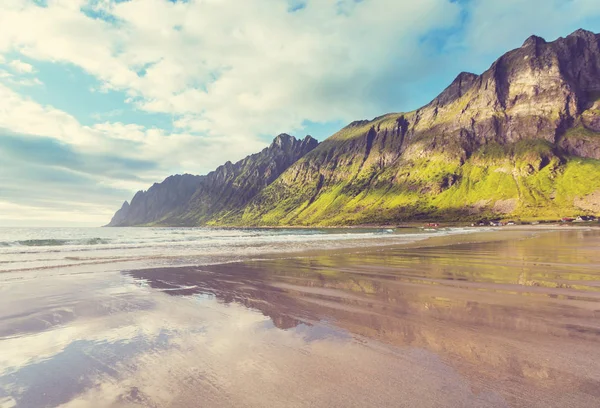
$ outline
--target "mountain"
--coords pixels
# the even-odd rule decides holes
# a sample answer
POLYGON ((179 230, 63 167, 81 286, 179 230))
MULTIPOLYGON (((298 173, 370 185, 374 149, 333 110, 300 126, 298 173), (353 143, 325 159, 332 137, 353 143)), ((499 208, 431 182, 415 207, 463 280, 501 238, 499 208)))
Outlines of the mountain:
MULTIPOLYGON (((208 207, 197 204, 209 199, 213 206, 223 205, 215 192, 203 193, 201 188, 190 199, 180 203, 183 212, 172 222, 166 217, 167 224, 182 225, 223 224, 234 225, 336 225, 382 223, 416 220, 462 220, 499 217, 540 218, 600 212, 600 35, 584 30, 580 30, 551 42, 532 35, 522 46, 503 55, 483 74, 462 73, 438 96, 427 105, 412 112, 387 114, 374 119, 354 122, 293 161, 275 177, 249 190, 253 192, 215 215, 208 207)), ((121 211, 130 212, 132 206, 121 211)))
POLYGON ((204 176, 180 175, 170 176, 161 183, 156 183, 146 191, 138 191, 130 203, 125 202, 122 207, 107 226, 159 225, 199 225, 239 211, 259 192, 273 181, 292 164, 316 147, 319 143, 313 138, 307 135, 302 141, 286 134, 281 134, 275 138, 270 146, 233 164, 229 161, 212 172, 204 176))
POLYGON ((207 176, 197 176, 186 174, 170 176, 161 183, 156 183, 146 191, 139 191, 134 195, 130 205, 126 200, 121 208, 116 212, 108 226, 127 226, 148 224, 159 221, 163 218, 172 213, 178 213, 182 211, 186 204, 194 195, 200 187, 207 176))

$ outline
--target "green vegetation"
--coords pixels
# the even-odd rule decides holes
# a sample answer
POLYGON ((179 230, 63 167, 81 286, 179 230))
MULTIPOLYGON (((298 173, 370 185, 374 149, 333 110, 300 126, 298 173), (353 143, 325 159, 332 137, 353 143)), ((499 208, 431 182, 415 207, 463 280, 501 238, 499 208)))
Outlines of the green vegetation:
POLYGON ((391 113, 379 117, 369 121, 367 120, 354 122, 340 130, 329 138, 331 140, 350 140, 355 138, 364 136, 368 132, 371 127, 375 127, 379 130, 386 130, 384 129, 393 130, 397 125, 397 119, 404 115, 401 113, 391 113))
MULTIPOLYGON (((304 226, 324 226, 392 223, 425 220, 452 221, 471 221, 496 218, 529 220, 557 218, 587 213, 576 205, 577 201, 600 190, 600 161, 564 155, 549 142, 537 139, 525 140, 506 145, 487 143, 466 158, 459 145, 448 144, 427 150, 433 139, 429 135, 412 141, 411 146, 419 154, 405 154, 386 165, 368 158, 355 148, 365 149, 361 142, 372 127, 379 126, 379 121, 358 125, 363 134, 337 133, 339 139, 326 141, 323 146, 302 158, 244 207, 215 213, 207 220, 195 217, 206 216, 201 212, 190 211, 178 217, 170 217, 168 225, 237 225, 260 226, 295 225, 304 226)), ((377 157, 388 155, 385 145, 374 145, 371 149, 379 149, 377 157)), ((380 123, 396 122, 398 116, 387 116, 379 119, 380 123)), ((568 136, 587 134, 584 129, 575 128, 568 136)))
POLYGON ((564 136, 564 139, 572 139, 586 141, 590 142, 591 141, 595 142, 600 143, 600 132, 595 132, 580 125, 567 131, 564 136))
MULTIPOLYGON (((341 225, 385 223, 424 219, 455 221, 488 218, 553 219, 585 212, 575 206, 575 200, 595 192, 600 187, 600 161, 556 155, 551 144, 542 140, 525 140, 509 145, 489 144, 478 150, 464 164, 447 154, 433 152, 423 157, 401 161, 385 168, 374 167, 359 169, 353 164, 337 170, 350 176, 322 186, 318 192, 316 182, 299 186, 278 181, 263 191, 259 202, 245 209, 241 223, 255 225, 341 225)), ((228 220, 234 224, 241 220, 228 220)))

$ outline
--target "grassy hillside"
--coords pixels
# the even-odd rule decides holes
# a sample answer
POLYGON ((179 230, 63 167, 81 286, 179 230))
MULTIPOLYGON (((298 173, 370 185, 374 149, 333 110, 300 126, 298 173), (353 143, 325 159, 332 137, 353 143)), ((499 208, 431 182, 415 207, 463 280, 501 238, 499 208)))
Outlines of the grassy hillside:
POLYGON ((262 193, 261 201, 246 208, 243 213, 223 218, 216 222, 250 225, 341 225, 396 222, 415 220, 474 220, 485 218, 553 219, 585 213, 597 213, 600 196, 600 161, 556 154, 551 143, 538 140, 528 140, 509 145, 490 144, 480 149, 464 162, 451 155, 435 154, 403 162, 401 166, 379 169, 372 167, 359 172, 357 177, 340 181, 321 189, 317 196, 311 196, 319 181, 317 177, 310 183, 303 185, 303 191, 293 190, 281 181, 271 185, 262 193))

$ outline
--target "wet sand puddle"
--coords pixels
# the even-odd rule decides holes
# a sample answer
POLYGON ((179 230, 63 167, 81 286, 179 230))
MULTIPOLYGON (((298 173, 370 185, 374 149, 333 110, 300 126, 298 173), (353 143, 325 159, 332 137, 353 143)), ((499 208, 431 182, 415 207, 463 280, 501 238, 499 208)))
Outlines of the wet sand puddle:
POLYGON ((11 287, 12 310, 0 309, 0 406, 46 407, 147 406, 244 406, 567 407, 600 407, 600 230, 535 233, 519 231, 459 237, 441 237, 403 247, 255 261, 207 266, 138 270, 37 283, 38 293, 31 294, 27 285, 11 287))

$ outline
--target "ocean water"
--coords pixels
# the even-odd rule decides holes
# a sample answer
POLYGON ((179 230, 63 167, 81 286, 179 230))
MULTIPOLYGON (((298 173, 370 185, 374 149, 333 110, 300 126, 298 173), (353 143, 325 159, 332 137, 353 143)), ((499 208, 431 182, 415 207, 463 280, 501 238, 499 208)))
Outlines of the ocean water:
POLYGON ((291 253, 323 249, 355 248, 396 244, 425 239, 432 236, 467 233, 469 229, 453 228, 433 230, 413 229, 227 229, 202 228, 0 228, 0 272, 12 272, 42 270, 62 270, 76 267, 95 271, 113 270, 161 266, 201 265, 261 258, 270 254, 291 253))

